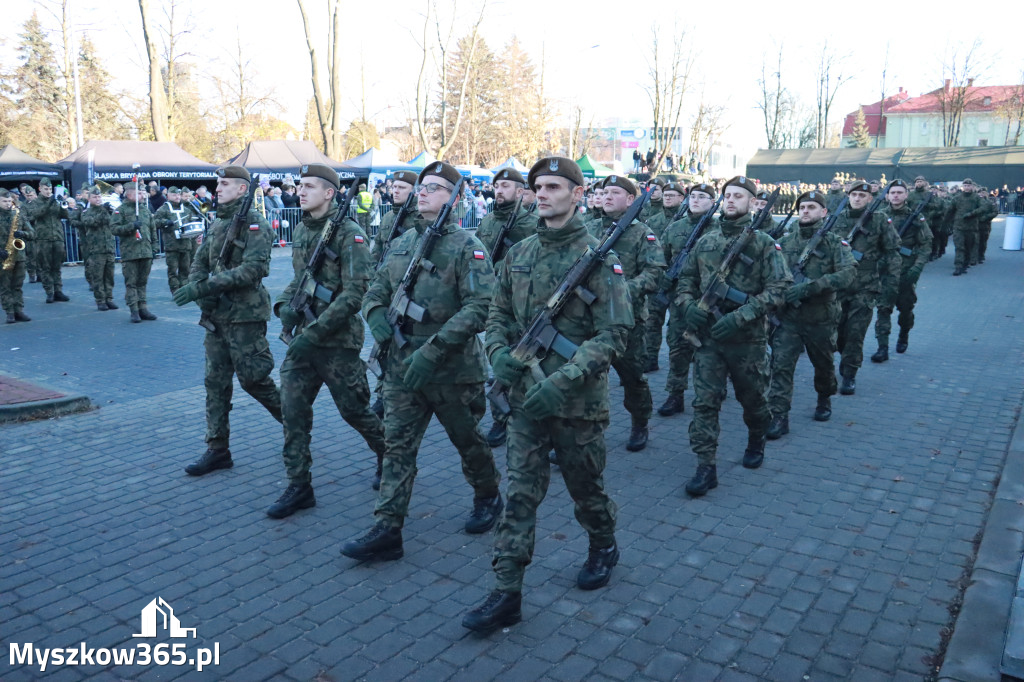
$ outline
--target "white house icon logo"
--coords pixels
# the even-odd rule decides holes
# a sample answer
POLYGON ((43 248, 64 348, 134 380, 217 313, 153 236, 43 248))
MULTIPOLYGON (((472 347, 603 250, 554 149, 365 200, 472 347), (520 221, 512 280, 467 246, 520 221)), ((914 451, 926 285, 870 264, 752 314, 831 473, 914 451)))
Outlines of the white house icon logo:
POLYGON ((174 614, 173 609, 162 597, 157 597, 141 610, 141 633, 133 634, 134 638, 148 638, 157 636, 158 622, 157 614, 162 615, 162 627, 169 632, 169 636, 173 638, 187 638, 190 632, 192 637, 196 638, 196 628, 182 628, 179 620, 174 614))

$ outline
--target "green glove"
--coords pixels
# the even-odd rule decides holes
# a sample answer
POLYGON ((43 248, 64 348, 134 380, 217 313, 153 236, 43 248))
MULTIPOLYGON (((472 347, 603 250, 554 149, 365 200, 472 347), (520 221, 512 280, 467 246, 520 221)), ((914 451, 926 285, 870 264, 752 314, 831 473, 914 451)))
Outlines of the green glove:
POLYGON ((173 295, 173 300, 176 305, 183 306, 190 302, 194 301, 207 295, 210 289, 208 282, 205 280, 193 282, 180 287, 173 295))
POLYGON ((555 415, 559 409, 566 401, 565 390, 558 385, 559 377, 564 377, 560 372, 556 372, 539 383, 531 387, 527 392, 523 410, 529 418, 539 421, 555 415))
POLYGON ((736 334, 740 330, 741 322, 735 311, 725 315, 714 324, 711 329, 711 335, 714 340, 719 341, 725 340, 736 334))
POLYGON ((812 283, 808 281, 793 285, 785 291, 785 299, 787 303, 794 304, 812 295, 812 283))
POLYGON ((507 346, 496 351, 492 357, 492 365, 494 376, 503 384, 510 387, 517 383, 523 371, 527 369, 526 365, 513 357, 511 351, 507 346))
POLYGON ((382 306, 372 310, 366 319, 371 333, 377 343, 384 343, 391 339, 393 334, 393 330, 387 319, 386 309, 382 306))
POLYGON ((406 370, 403 381, 408 388, 415 391, 421 390, 432 380, 437 369, 443 360, 444 354, 436 345, 428 342, 415 351, 405 362, 406 370))
POLYGON ((923 267, 913 266, 905 273, 903 277, 904 281, 910 284, 916 284, 918 281, 922 273, 923 267))
POLYGON ((690 302, 687 307, 684 314, 686 326, 689 329, 695 330, 703 328, 707 323, 710 316, 708 312, 701 309, 696 302, 690 302))
POLYGON ((290 330, 296 328, 303 319, 303 315, 296 311, 288 304, 282 304, 277 311, 278 315, 281 320, 283 329, 290 330))

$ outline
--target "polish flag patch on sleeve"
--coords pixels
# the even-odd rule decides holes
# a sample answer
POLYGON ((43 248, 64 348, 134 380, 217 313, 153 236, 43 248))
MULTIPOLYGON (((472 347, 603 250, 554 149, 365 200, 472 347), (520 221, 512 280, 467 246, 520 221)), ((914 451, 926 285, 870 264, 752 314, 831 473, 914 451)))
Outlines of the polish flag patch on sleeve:
POLYGON ((484 251, 480 250, 475 250, 474 249, 473 254, 474 259, 483 260, 486 258, 484 251))
POLYGON ((648 234, 647 237, 647 241, 651 242, 655 242, 657 239, 655 235, 653 234, 648 234))
POLYGON ((842 240, 841 241, 842 245, 845 246, 849 247, 850 246, 849 242, 844 239, 842 240))
POLYGON ((250 224, 249 229, 251 231, 259 231, 260 227, 259 224, 250 224))
POLYGON ((355 235, 354 238, 355 243, 359 243, 361 244, 365 242, 364 238, 360 235, 355 235))
POLYGON ((613 269, 613 272, 618 275, 622 275, 623 271, 621 265, 617 263, 616 263, 612 265, 613 269))
POLYGON ((782 250, 780 245, 776 242, 774 245, 776 250, 780 251, 782 250))

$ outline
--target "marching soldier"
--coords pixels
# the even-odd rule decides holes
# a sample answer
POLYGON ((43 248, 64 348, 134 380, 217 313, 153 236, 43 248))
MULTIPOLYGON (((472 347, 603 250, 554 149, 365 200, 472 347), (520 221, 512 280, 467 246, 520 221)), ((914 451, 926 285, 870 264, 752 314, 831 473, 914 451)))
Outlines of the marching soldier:
MULTIPOLYGON (((785 290, 786 305, 778 313, 779 325, 771 336, 771 378, 767 401, 773 419, 766 435, 770 441, 789 433, 789 413, 792 402, 794 372, 800 356, 805 348, 814 370, 814 385, 817 395, 817 403, 813 418, 817 421, 829 421, 831 414, 831 396, 837 393, 834 358, 837 336, 837 322, 840 311, 837 295, 850 287, 856 276, 856 262, 849 247, 839 235, 831 231, 823 236, 809 256, 803 269, 804 280, 785 290)), ((822 225, 827 213, 828 196, 812 190, 800 196, 797 202, 799 217, 798 227, 778 241, 788 266, 793 269, 811 246, 809 242, 822 225)))
MULTIPOLYGON (((914 307, 917 300, 916 285, 930 256, 932 247, 932 234, 923 212, 907 227, 902 236, 899 250, 901 266, 895 306, 899 311, 898 321, 899 331, 896 347, 897 354, 907 351, 909 332, 914 326, 914 307)), ((903 180, 894 180, 888 194, 889 205, 886 212, 897 230, 902 227, 914 210, 908 202, 909 189, 903 180)), ((879 306, 875 326, 878 350, 872 357, 872 362, 880 363, 888 360, 888 346, 891 329, 892 308, 879 306)))
MULTIPOLYGON (((840 372, 842 379, 839 394, 854 395, 856 386, 855 377, 863 361, 863 346, 875 306, 890 308, 894 305, 897 294, 900 268, 899 239, 890 219, 880 210, 875 212, 867 222, 849 242, 858 263, 855 284, 841 296, 841 314, 838 329, 837 349, 841 353, 840 372)), ((841 235, 848 235, 853 227, 858 224, 872 200, 870 184, 863 182, 853 184, 848 194, 849 204, 839 217, 833 229, 841 235)))
MULTIPOLYGON (((623 269, 632 303, 635 323, 629 334, 626 347, 612 362, 624 388, 624 406, 631 416, 632 426, 626 450, 639 451, 645 448, 648 440, 648 423, 653 410, 653 401, 645 371, 647 348, 645 330, 647 315, 647 295, 656 290, 665 266, 664 254, 658 239, 645 224, 637 220, 627 227, 616 243, 614 249, 623 269)), ((605 181, 603 232, 608 232, 615 221, 621 217, 636 198, 636 186, 625 176, 611 175, 605 181)))
POLYGON ((961 183, 961 192, 953 197, 949 211, 950 216, 953 222, 953 235, 955 252, 955 267, 953 275, 958 276, 964 274, 971 265, 977 263, 978 255, 978 220, 986 211, 981 199, 976 192, 976 187, 971 178, 967 178, 961 183))
POLYGON ((149 311, 147 305, 147 286, 153 260, 158 252, 158 234, 146 200, 134 183, 126 184, 123 204, 113 213, 111 232, 120 238, 122 272, 126 290, 125 299, 131 314, 131 322, 136 323, 157 320, 156 316, 149 311))
POLYGON ((39 278, 42 282, 46 295, 46 303, 65 302, 71 300, 62 292, 62 280, 61 269, 66 256, 64 229, 62 221, 69 218, 68 212, 58 204, 53 195, 53 189, 49 179, 43 178, 39 184, 38 196, 25 206, 25 211, 33 226, 33 254, 39 278))
POLYGON ((239 166, 225 166, 217 169, 218 217, 211 224, 193 262, 188 283, 179 288, 172 297, 179 307, 196 300, 202 313, 201 323, 207 331, 204 337, 207 438, 208 449, 198 460, 185 468, 187 475, 198 476, 234 466, 229 447, 229 414, 232 407, 233 377, 237 376, 240 386, 268 410, 273 418, 282 422, 281 396, 270 374, 275 363, 265 335, 271 310, 269 294, 261 282, 269 273, 274 233, 265 218, 252 206, 237 237, 241 244, 232 246, 226 262, 220 263, 220 255, 232 224, 247 195, 251 179, 247 170, 239 166))
POLYGON ((982 199, 984 210, 979 216, 978 251, 978 257, 977 262, 971 265, 984 263, 986 250, 992 227, 992 221, 999 215, 998 201, 997 197, 990 196, 987 192, 983 191, 980 195, 982 199))
MULTIPOLYGON (((474 491, 473 510, 465 526, 466 533, 477 534, 491 530, 504 507, 498 488, 500 478, 492 453, 477 426, 485 410, 484 382, 487 363, 477 335, 483 329, 494 283, 494 271, 481 242, 470 233, 460 229, 449 217, 426 262, 420 262, 420 271, 409 298, 426 309, 423 321, 405 320, 399 330, 407 342, 402 347, 391 341, 395 333, 386 314, 427 226, 418 226, 395 241, 373 279, 363 301, 363 312, 375 341, 389 345, 384 379, 385 432, 386 446, 380 490, 374 513, 376 524, 365 536, 344 544, 341 553, 356 560, 397 559, 403 555, 402 534, 416 472, 416 455, 431 416, 436 416, 459 453, 465 477, 474 491)), ((430 164, 419 176, 418 208, 425 220, 432 224, 451 197, 461 175, 456 168, 442 161, 430 164)))
MULTIPOLYGON (((38 275, 37 260, 34 247, 31 241, 27 241, 24 255, 26 258, 25 263, 29 284, 42 283, 38 275)), ((38 195, 32 187, 27 183, 21 183, 18 188, 21 195, 21 205, 20 210, 24 220, 30 221, 28 211, 26 210, 29 203, 35 200, 38 195)))
MULTIPOLYGON (((646 360, 644 372, 651 372, 658 371, 659 367, 658 360, 663 338, 663 332, 668 308, 653 298, 648 298, 648 317, 646 325, 646 360)), ((667 227, 672 221, 682 202, 685 191, 682 187, 674 182, 669 182, 663 188, 663 212, 652 217, 647 224, 665 247, 663 236, 667 227)))
MULTIPOLYGON (((645 222, 652 216, 663 212, 663 188, 667 182, 664 178, 658 177, 654 177, 649 181, 648 185, 651 191, 648 203, 643 208, 639 220, 645 222)), ((607 181, 605 185, 607 188, 607 181)))
POLYGON ((27 322, 32 319, 23 312, 24 304, 23 287, 26 274, 26 254, 27 246, 34 233, 30 220, 22 212, 18 212, 18 222, 11 236, 11 224, 15 217, 14 200, 8 190, 0 188, 0 302, 6 314, 6 323, 27 322), (25 242, 26 250, 14 250, 12 254, 7 252, 7 243, 10 236, 25 242), (3 267, 9 259, 10 267, 3 267))
POLYGON ((521 593, 525 571, 533 556, 537 510, 546 494, 550 480, 549 450, 554 447, 565 484, 575 504, 576 518, 589 536, 589 557, 577 576, 578 588, 591 591, 606 585, 620 555, 615 540, 616 505, 605 492, 603 473, 606 457, 605 432, 609 419, 608 368, 613 357, 625 349, 625 340, 633 318, 622 266, 612 254, 585 284, 596 297, 589 305, 574 297, 556 322, 559 332, 579 346, 570 359, 550 352, 538 366, 546 378, 540 381, 509 353, 539 308, 545 304, 580 254, 600 243, 587 230, 575 208, 583 193, 584 178, 578 166, 569 158, 549 157, 536 162, 527 178, 537 193, 540 219, 536 234, 513 246, 501 268, 487 322, 486 347, 497 377, 508 386, 512 411, 508 437, 509 503, 496 532, 493 559, 495 587, 483 603, 465 616, 462 626, 483 633, 521 621, 521 593))
POLYGON ((325 164, 303 165, 298 195, 303 213, 302 222, 293 235, 293 280, 276 300, 274 310, 286 330, 297 329, 280 369, 284 438, 283 455, 289 486, 267 513, 272 518, 285 518, 298 510, 316 506, 310 471, 312 460, 309 447, 313 422, 313 403, 322 386, 326 384, 343 419, 360 433, 377 456, 378 476, 385 449, 384 431, 380 419, 370 410, 366 366, 359 356, 364 337, 364 325, 358 311, 373 269, 370 259, 369 239, 357 224, 347 218, 326 247, 337 257, 325 259, 316 275, 316 284, 330 292, 329 302, 315 296, 312 302, 313 322, 290 304, 305 271, 309 257, 338 211, 347 211, 348 206, 338 208, 334 198, 340 188, 338 174, 325 164))
POLYGON ((672 222, 685 194, 685 190, 679 185, 674 182, 667 182, 661 187, 662 199, 662 211, 652 214, 645 222, 660 240, 666 227, 672 222))
POLYGON ((837 176, 832 179, 827 194, 827 199, 828 203, 827 207, 829 211, 834 211, 839 205, 846 194, 842 187, 840 178, 837 176))
POLYGON ((104 204, 99 187, 93 185, 88 192, 88 205, 82 213, 80 219, 84 236, 84 242, 88 247, 88 255, 85 266, 87 274, 92 284, 92 290, 97 309, 103 311, 119 309, 112 299, 114 282, 115 252, 115 240, 111 229, 113 210, 109 205, 104 204))
POLYGON ((196 216, 191 206, 182 202, 182 197, 180 189, 173 186, 168 189, 168 201, 161 205, 154 215, 155 224, 162 234, 169 288, 172 294, 188 281, 193 253, 194 239, 180 236, 180 232, 186 224, 202 218, 196 216))
POLYGON ((752 181, 741 175, 728 181, 723 189, 723 215, 717 230, 704 234, 697 243, 680 276, 678 303, 684 311, 687 328, 696 332, 701 344, 695 354, 695 386, 694 415, 689 428, 690 443, 699 460, 696 473, 686 485, 686 492, 692 496, 701 496, 717 486, 716 455, 719 433, 719 412, 726 393, 726 383, 731 378, 748 430, 748 442, 742 461, 744 468, 755 469, 762 465, 766 435, 771 417, 765 396, 768 380, 766 317, 781 304, 785 289, 793 282, 779 246, 772 238, 760 231, 755 233, 726 279, 727 284, 747 300, 742 305, 726 299, 721 306, 724 315, 716 321, 697 304, 730 247, 752 221, 751 205, 756 189, 752 181))
POLYGON ((605 178, 595 183, 593 187, 594 193, 593 209, 587 213, 584 219, 585 226, 592 235, 599 236, 602 228, 604 213, 603 209, 605 190, 605 178))

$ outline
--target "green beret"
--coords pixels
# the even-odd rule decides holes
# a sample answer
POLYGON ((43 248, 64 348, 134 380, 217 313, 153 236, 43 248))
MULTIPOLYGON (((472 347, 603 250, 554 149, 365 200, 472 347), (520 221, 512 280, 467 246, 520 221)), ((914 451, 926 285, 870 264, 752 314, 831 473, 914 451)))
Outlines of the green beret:
POLYGON ((962 182, 961 184, 969 184, 973 185, 974 181, 970 178, 965 178, 962 182))
POLYGON ((680 194, 685 194, 685 189, 674 181, 668 182, 663 186, 663 192, 671 191, 676 192, 680 194))
POLYGON ((915 182, 919 180, 927 182, 926 178, 922 175, 919 175, 914 178, 914 180, 915 182))
POLYGON ((889 186, 889 190, 893 187, 901 187, 908 190, 908 185, 904 180, 900 179, 896 179, 891 182, 889 186))
POLYGON ((770 193, 766 191, 762 190, 755 195, 755 198, 759 200, 768 200, 770 197, 770 193))
POLYGON ((1 188, 0 189, 0 198, 8 198, 12 195, 11 194, 7 189, 1 188))
POLYGON ((715 187, 711 184, 705 183, 701 183, 690 188, 690 193, 695 191, 699 191, 708 194, 711 199, 715 199, 717 192, 715 187))
POLYGON ((169 195, 170 194, 180 193, 180 189, 178 187, 174 186, 170 186, 167 191, 169 195))
POLYGON ((861 181, 856 183, 850 188, 849 192, 851 193, 857 191, 869 193, 871 192, 869 183, 861 181))
POLYGON ((459 171, 452 165, 442 161, 438 161, 428 165, 418 176, 418 184, 424 184, 424 178, 431 176, 439 177, 445 180, 454 186, 459 182, 462 177, 459 171))
POLYGON ((52 185, 51 181, 47 178, 42 178, 39 182, 39 186, 41 187, 45 186, 48 187, 52 187, 52 185))
POLYGON ((619 175, 609 175, 605 181, 605 187, 617 186, 623 189, 632 196, 636 196, 637 192, 636 185, 627 177, 619 175))
POLYGON ((100 189, 98 185, 94 185, 90 187, 87 190, 90 195, 98 195, 96 196, 102 195, 102 191, 100 189))
POLYGON ((400 170, 393 173, 393 181, 400 181, 406 183, 415 187, 417 183, 417 176, 414 171, 400 170))
POLYGON ((817 203, 821 206, 827 208, 827 203, 826 196, 819 192, 815 191, 810 191, 802 194, 799 197, 796 204, 798 208, 803 202, 813 202, 817 203))
POLYGON ((657 185, 660 187, 664 187, 668 181, 662 177, 658 176, 653 178, 648 183, 652 185, 657 185))
MULTIPOLYGON (((571 159, 564 157, 552 156, 543 158, 536 162, 528 173, 528 185, 533 188, 537 177, 543 175, 551 175, 566 178, 579 187, 586 183, 582 172, 577 163, 571 159)), ((601 186, 607 186, 607 181, 601 186)))
POLYGON ((520 172, 512 168, 504 168, 495 175, 493 182, 496 182, 500 180, 505 180, 525 185, 527 183, 520 172))
POLYGON ((216 175, 221 178, 231 178, 243 180, 247 183, 251 183, 251 177, 249 173, 244 167, 235 165, 228 165, 216 169, 216 175))
POLYGON ((316 177, 324 180, 336 190, 340 188, 340 180, 338 174, 335 170, 324 164, 310 164, 301 166, 300 178, 311 177, 316 177))
POLYGON ((730 186, 734 186, 742 188, 748 191, 752 196, 756 195, 757 191, 755 183, 745 176, 737 176, 727 181, 723 188, 723 192, 730 186))

